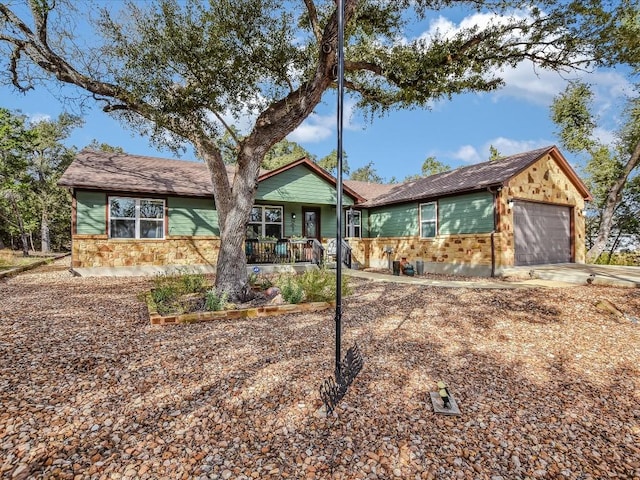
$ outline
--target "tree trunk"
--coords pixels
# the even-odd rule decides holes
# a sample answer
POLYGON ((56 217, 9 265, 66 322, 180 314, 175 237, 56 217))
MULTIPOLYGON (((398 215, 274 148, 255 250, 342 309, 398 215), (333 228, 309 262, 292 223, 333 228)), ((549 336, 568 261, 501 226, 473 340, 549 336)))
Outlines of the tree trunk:
POLYGON ((11 194, 10 197, 15 216, 17 221, 20 232, 21 237, 22 249, 24 258, 25 257, 29 256, 28 236, 24 228, 24 224, 18 208, 17 202, 14 194, 11 194))
POLYGON ((251 290, 249 286, 246 259, 243 243, 245 238, 247 214, 235 207, 227 215, 224 227, 221 231, 221 240, 216 269, 216 288, 218 292, 225 292, 232 301, 247 301, 251 295, 251 290))
POLYGON ((604 250, 612 228, 614 213, 622 196, 622 192, 629 176, 632 171, 640 163, 640 143, 638 143, 634 151, 617 179, 610 187, 602 214, 597 237, 593 245, 587 253, 586 258, 588 263, 594 263, 604 250))
POLYGON ((41 253, 49 253, 51 249, 50 240, 50 231, 47 214, 43 210, 41 220, 41 253))
POLYGON ((231 301, 245 301, 249 299, 252 293, 249 285, 245 252, 243 247, 249 215, 254 202, 260 162, 273 142, 267 139, 265 145, 257 149, 245 146, 238 153, 237 169, 233 183, 233 188, 230 187, 225 168, 218 151, 211 150, 204 141, 196 144, 201 147, 198 153, 206 162, 210 172, 213 185, 220 232, 220 246, 216 268, 216 290, 220 293, 226 293, 231 301))

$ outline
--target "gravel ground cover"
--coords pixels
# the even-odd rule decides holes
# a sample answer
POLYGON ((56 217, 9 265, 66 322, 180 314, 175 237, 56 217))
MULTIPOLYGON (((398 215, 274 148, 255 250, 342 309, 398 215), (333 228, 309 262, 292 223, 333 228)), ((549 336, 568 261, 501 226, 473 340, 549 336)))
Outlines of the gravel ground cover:
POLYGON ((333 368, 333 314, 328 312, 167 327, 149 326, 145 305, 137 295, 151 285, 150 279, 72 277, 61 262, 0 281, 0 477, 10 479, 36 478, 155 479, 205 478, 486 479, 640 479, 640 326, 595 308, 594 301, 606 298, 630 316, 640 317, 640 290, 590 286, 556 289, 497 290, 450 289, 353 281, 355 293, 344 300, 344 347, 357 342, 366 361, 335 415, 324 415, 317 388, 333 368), (433 414, 428 394, 441 378, 448 383, 463 413, 459 418, 433 414))

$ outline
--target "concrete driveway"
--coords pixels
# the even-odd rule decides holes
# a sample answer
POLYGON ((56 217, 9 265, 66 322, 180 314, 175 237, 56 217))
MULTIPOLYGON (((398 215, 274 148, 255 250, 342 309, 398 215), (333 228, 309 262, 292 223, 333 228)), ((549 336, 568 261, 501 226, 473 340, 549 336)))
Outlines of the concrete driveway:
POLYGON ((502 276, 525 277, 579 284, 590 284, 640 288, 640 267, 632 266, 620 266, 567 263, 565 264, 539 265, 507 268, 501 271, 502 276))

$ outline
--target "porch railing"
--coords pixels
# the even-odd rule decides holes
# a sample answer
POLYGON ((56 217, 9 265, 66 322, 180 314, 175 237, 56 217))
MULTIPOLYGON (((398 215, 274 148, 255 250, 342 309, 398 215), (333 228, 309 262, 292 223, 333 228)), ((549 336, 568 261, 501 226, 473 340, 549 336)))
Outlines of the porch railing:
POLYGON ((293 240, 289 239, 271 240, 245 239, 245 252, 248 265, 249 264, 300 263, 307 263, 322 264, 324 256, 324 249, 321 243, 315 239, 307 239, 293 240))
MULTIPOLYGON (((352 250, 350 246, 346 240, 341 239, 341 255, 342 263, 349 268, 353 267, 352 266, 352 250)), ((327 249, 328 255, 334 259, 337 257, 337 239, 333 239, 328 242, 328 247, 327 249)))

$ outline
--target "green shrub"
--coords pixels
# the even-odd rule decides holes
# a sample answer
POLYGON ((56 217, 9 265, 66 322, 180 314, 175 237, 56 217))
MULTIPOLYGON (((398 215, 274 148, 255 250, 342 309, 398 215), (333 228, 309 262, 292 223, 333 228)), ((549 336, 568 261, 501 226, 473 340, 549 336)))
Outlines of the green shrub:
POLYGON ((607 265, 630 266, 636 266, 640 265, 640 253, 615 253, 611 256, 608 252, 604 252, 598 258, 595 263, 601 265, 607 265))
POLYGON ((156 276, 153 281, 154 285, 151 291, 151 297, 156 306, 158 313, 162 314, 173 313, 184 313, 185 307, 181 301, 181 296, 192 293, 199 293, 203 291, 206 285, 206 277, 202 274, 185 272, 187 273, 169 274, 161 274, 156 276))
POLYGON ((291 304, 298 304, 303 300, 305 293, 296 276, 288 275, 284 275, 279 278, 277 283, 281 291, 282 299, 291 304))
POLYGON ((157 304, 168 303, 176 300, 182 293, 181 288, 176 284, 167 282, 158 284, 151 290, 152 300, 157 304))
POLYGON ((210 311, 217 311, 222 310, 226 306, 228 297, 226 291, 220 294, 213 288, 206 291, 205 296, 205 310, 210 311))
MULTIPOLYGON (((299 283, 304 291, 306 300, 310 302, 327 301, 334 301, 336 296, 336 274, 332 271, 322 268, 320 269, 313 269, 305 271, 300 277, 299 283)), ((347 295, 352 292, 348 284, 348 278, 343 275, 341 289, 343 295, 347 295)))
POLYGON ((180 282, 182 283, 183 287, 185 293, 197 293, 203 291, 207 283, 205 275, 200 273, 184 273, 179 276, 180 282))

